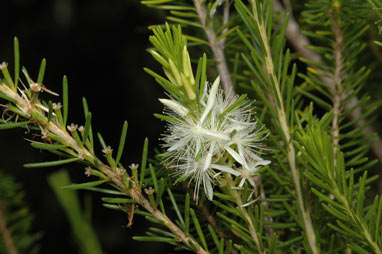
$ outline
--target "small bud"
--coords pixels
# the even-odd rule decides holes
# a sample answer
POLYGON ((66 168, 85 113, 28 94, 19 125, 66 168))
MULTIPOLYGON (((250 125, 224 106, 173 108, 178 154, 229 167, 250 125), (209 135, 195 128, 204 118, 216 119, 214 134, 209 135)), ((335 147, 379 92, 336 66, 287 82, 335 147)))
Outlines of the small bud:
POLYGON ((167 99, 159 99, 159 101, 167 107, 171 109, 173 111, 180 115, 182 117, 186 117, 189 112, 189 110, 178 103, 174 101, 167 99))
POLYGON ((195 93, 194 92, 191 87, 191 85, 189 81, 186 76, 182 73, 181 76, 183 83, 184 86, 187 93, 188 97, 190 100, 194 100, 196 97, 195 93))
POLYGON ((163 68, 163 70, 165 74, 170 81, 170 82, 176 86, 180 86, 182 84, 178 84, 173 76, 170 72, 170 71, 165 68, 163 68))
POLYGON ((186 46, 184 46, 183 53, 183 70, 186 77, 190 79, 191 84, 192 86, 195 82, 191 65, 191 63, 188 51, 186 46))
POLYGON ((30 84, 30 89, 34 92, 36 93, 41 91, 42 89, 41 90, 41 85, 37 83, 34 83, 30 84))
POLYGON ((92 170, 94 170, 90 167, 86 167, 85 170, 85 174, 88 178, 89 177, 92 175, 92 170))
POLYGON ((52 104, 52 108, 55 110, 59 110, 63 107, 62 106, 60 102, 56 103, 54 103, 52 104))
POLYGON ((84 126, 81 125, 78 129, 79 132, 83 133, 85 130, 84 126))
POLYGON ((137 170, 139 166, 139 164, 132 163, 129 167, 131 170, 137 170))
POLYGON ((144 190, 147 195, 152 195, 153 194, 155 190, 151 187, 147 188, 144 189, 144 190))
POLYGON ((106 148, 101 151, 106 155, 111 154, 113 150, 112 149, 110 146, 107 146, 106 148))
POLYGON ((181 85, 182 84, 181 81, 181 77, 179 72, 173 61, 170 58, 169 61, 169 66, 172 73, 175 79, 176 79, 177 85, 181 85))
POLYGON ((8 65, 6 62, 2 62, 0 65, 0 70, 7 68, 7 64, 8 65))
POLYGON ((87 156, 85 152, 81 150, 80 152, 79 150, 78 157, 79 158, 82 160, 84 160, 86 157, 87 156))
POLYGON ((116 174, 120 176, 124 175, 126 172, 126 170, 122 168, 116 168, 116 174))
POLYGON ((49 133, 47 129, 42 129, 41 132, 41 136, 42 134, 41 138, 45 140, 47 140, 49 137, 48 133, 49 135, 49 133))
POLYGON ((72 124, 67 126, 67 129, 71 132, 75 132, 77 130, 78 126, 77 124, 72 123, 72 124))

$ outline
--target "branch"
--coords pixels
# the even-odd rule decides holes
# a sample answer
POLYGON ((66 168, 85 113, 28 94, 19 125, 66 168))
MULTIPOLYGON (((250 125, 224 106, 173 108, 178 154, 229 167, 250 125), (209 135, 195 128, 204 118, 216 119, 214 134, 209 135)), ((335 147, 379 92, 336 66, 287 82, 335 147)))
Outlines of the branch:
POLYGON ((115 184, 119 187, 122 192, 129 196, 144 208, 156 218, 162 221, 167 228, 173 233, 187 246, 198 254, 207 254, 207 252, 192 238, 188 236, 174 223, 164 214, 152 206, 150 202, 143 196, 139 185, 133 179, 129 179, 131 184, 129 187, 125 184, 124 184, 121 176, 118 172, 102 162, 91 152, 82 145, 79 144, 62 126, 56 116, 52 117, 49 122, 44 112, 40 112, 36 102, 29 100, 24 91, 19 88, 20 95, 16 92, 12 90, 4 84, 0 84, 0 92, 12 99, 24 116, 36 124, 44 132, 50 133, 54 134, 61 143, 66 145, 75 151, 79 157, 84 159, 102 172, 115 184))
POLYGON ((275 74, 274 66, 270 48, 265 27, 263 23, 258 16, 257 4, 256 4, 255 0, 252 0, 253 15, 260 34, 261 39, 265 48, 266 54, 266 70, 270 80, 274 83, 276 91, 277 100, 280 102, 280 106, 276 106, 276 110, 278 113, 278 119, 283 133, 287 142, 287 155, 290 168, 296 192, 298 206, 300 210, 302 219, 304 223, 305 234, 311 249, 314 254, 319 254, 319 247, 317 246, 315 233, 309 211, 304 204, 304 200, 302 194, 302 190, 300 180, 300 173, 296 165, 296 155, 288 124, 287 123, 286 114, 278 80, 275 74))
POLYGON ((332 129, 332 133, 334 149, 333 151, 334 155, 334 161, 336 165, 336 160, 339 141, 339 133, 340 135, 339 126, 339 119, 341 108, 340 110, 342 99, 341 97, 343 92, 342 87, 342 78, 341 74, 342 66, 342 51, 343 37, 340 26, 335 20, 332 25, 335 38, 334 48, 335 66, 333 80, 334 85, 330 86, 330 91, 333 97, 333 110, 332 129))
POLYGON ((244 216, 248 223, 248 229, 251 236, 255 243, 259 253, 261 254, 266 253, 262 248, 260 242, 260 240, 255 227, 252 220, 243 204, 240 196, 237 190, 233 189, 234 184, 233 186, 231 175, 227 175, 228 183, 228 188, 229 188, 234 199, 237 205, 244 216))
MULTIPOLYGON (((287 27, 286 32, 286 36, 288 40, 292 45, 298 54, 302 57, 307 59, 319 63, 323 63, 320 55, 306 48, 310 43, 307 37, 301 33, 300 27, 292 15, 291 14, 287 27)), ((382 168, 382 141, 379 136, 376 141, 371 145, 371 149, 374 154, 379 161, 380 168, 382 168)), ((363 133, 365 137, 367 137, 377 133, 372 125, 365 125, 366 121, 367 120, 363 119, 355 123, 356 127, 365 126, 363 133)), ((352 120, 359 118, 363 114, 361 109, 357 106, 351 113, 348 117, 352 120)), ((346 110, 351 109, 354 105, 358 104, 359 100, 355 95, 349 102, 345 103, 344 107, 346 110)), ((274 11, 284 11, 279 1, 278 0, 274 0, 274 11)), ((324 77, 320 77, 321 80, 326 83, 330 87, 334 87, 334 84, 332 80, 324 77)), ((378 193, 382 196, 382 181, 379 177, 378 182, 379 188, 378 193)))
POLYGON ((3 211, 3 206, 1 202, 0 203, 0 235, 2 235, 5 246, 8 251, 9 254, 18 254, 18 251, 15 246, 13 240, 9 231, 6 224, 5 215, 3 211))
MULTIPOLYGON (((198 16, 206 35, 209 42, 210 47, 213 53, 217 68, 219 73, 225 90, 227 94, 234 94, 232 82, 227 64, 225 57, 224 48, 225 39, 224 38, 218 41, 215 32, 212 27, 211 22, 206 23, 207 14, 205 6, 202 0, 193 0, 198 16)), ((224 5, 223 16, 223 24, 224 26, 229 19, 229 1, 226 1, 224 5)))

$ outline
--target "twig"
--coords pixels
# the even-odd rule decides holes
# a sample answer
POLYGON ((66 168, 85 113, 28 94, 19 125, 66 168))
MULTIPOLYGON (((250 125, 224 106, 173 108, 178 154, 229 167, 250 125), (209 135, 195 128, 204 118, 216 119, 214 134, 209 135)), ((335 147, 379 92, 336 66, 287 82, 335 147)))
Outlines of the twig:
MULTIPOLYGON (((320 55, 306 48, 310 43, 307 37, 301 33, 300 27, 294 18, 290 16, 286 31, 286 36, 288 40, 296 51, 300 56, 307 59, 319 63, 323 63, 320 55)), ((382 141, 379 136, 374 143, 370 146, 373 153, 379 161, 379 165, 380 171, 382 168, 382 141)), ((365 125, 366 121, 367 120, 363 119, 356 122, 355 125, 357 127, 364 126, 363 133, 365 137, 367 137, 377 133, 372 125, 365 125)), ((362 111, 360 107, 356 107, 349 115, 349 118, 352 120, 356 119, 362 116, 362 111)), ((344 104, 344 108, 347 110, 351 109, 354 105, 358 104, 359 100, 356 95, 350 101, 344 104)), ((274 0, 274 11, 283 11, 283 8, 278 0, 274 0)), ((329 87, 335 86, 332 80, 324 77, 320 77, 329 87)), ((382 195, 382 180, 380 177, 378 180, 378 191, 379 195, 382 195)))
POLYGON ((244 216, 248 223, 248 229, 251 236, 254 241, 259 253, 261 254, 266 252, 262 249, 260 242, 259 236, 258 235, 254 224, 246 209, 243 205, 241 198, 237 190, 233 189, 233 185, 231 176, 227 174, 228 184, 228 188, 230 188, 231 193, 233 197, 235 200, 236 204, 244 216))
MULTIPOLYGON (((196 205, 199 210, 202 214, 204 219, 208 222, 217 234, 219 238, 224 238, 225 240, 226 246, 228 243, 228 239, 226 239, 226 236, 224 232, 223 232, 215 219, 215 218, 209 211, 204 204, 203 200, 199 200, 199 201, 196 205)), ((183 187, 184 185, 185 190, 191 195, 189 196, 194 196, 194 194, 193 190, 189 188, 189 185, 187 181, 185 181, 183 187)), ((238 252, 235 248, 231 248, 231 254, 238 254, 238 252)))
POLYGON ((332 25, 335 37, 334 50, 335 63, 334 74, 333 79, 334 85, 330 87, 331 93, 333 97, 333 111, 332 128, 332 132, 331 134, 333 138, 334 152, 333 150, 334 156, 334 161, 336 165, 336 160, 339 141, 339 117, 340 115, 342 98, 341 97, 343 92, 342 87, 342 77, 341 73, 342 67, 342 51, 343 37, 340 26, 335 20, 332 25))
POLYGON ((5 215, 3 211, 3 205, 0 201, 0 236, 1 234, 6 248, 7 249, 9 254, 18 254, 18 251, 15 246, 13 240, 9 231, 6 224, 5 215))
MULTIPOLYGON (((35 105, 25 96, 21 96, 9 88, 4 84, 0 84, 0 92, 6 95, 14 100, 17 106, 29 120, 31 120, 43 130, 45 130, 56 135, 62 143, 66 145, 78 153, 81 158, 85 158, 103 173, 128 196, 129 196, 156 218, 163 222, 166 227, 173 233, 187 246, 197 253, 202 254, 208 254, 193 238, 188 236, 165 215, 161 212, 152 206, 150 202, 143 196, 138 184, 132 179, 130 179, 132 186, 129 188, 123 183, 122 178, 107 165, 102 163, 97 157, 83 146, 80 146, 77 142, 67 131, 57 124, 59 121, 56 119, 47 122, 45 116, 36 109, 35 105)), ((21 95, 25 94, 20 90, 21 95)))
MULTIPOLYGON (((217 68, 219 73, 225 90, 227 94, 234 94, 232 82, 226 60, 224 50, 224 46, 225 40, 224 38, 218 41, 217 42, 217 37, 210 23, 208 25, 206 22, 207 15, 205 6, 202 0, 193 0, 194 5, 196 9, 198 16, 206 35, 209 42, 210 47, 214 55, 216 63, 217 68)), ((228 22, 229 18, 229 3, 227 0, 224 5, 223 16, 223 22, 228 22)))
POLYGON ((280 103, 280 106, 276 106, 276 110, 278 113, 280 126, 287 142, 287 151, 289 165, 291 170, 292 176, 296 191, 297 201, 301 214, 302 219, 304 223, 304 227, 306 236, 308 240, 309 245, 311 249, 314 254, 319 254, 319 247, 317 246, 315 233, 309 211, 304 204, 304 200, 302 194, 302 190, 300 180, 300 173, 296 166, 296 156, 295 151, 286 117, 283 100, 280 89, 280 85, 277 78, 275 74, 272 56, 266 32, 264 25, 260 20, 258 16, 257 5, 254 0, 252 0, 252 5, 254 18, 260 34, 261 39, 265 48, 266 54, 266 70, 270 79, 274 83, 276 90, 276 94, 277 98, 280 103))

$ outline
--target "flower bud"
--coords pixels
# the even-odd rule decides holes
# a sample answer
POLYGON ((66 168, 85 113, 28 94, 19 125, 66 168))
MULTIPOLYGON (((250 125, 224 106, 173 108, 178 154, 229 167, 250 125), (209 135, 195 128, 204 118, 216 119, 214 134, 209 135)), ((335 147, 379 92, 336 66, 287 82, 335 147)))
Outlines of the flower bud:
POLYGON ((186 117, 188 115, 189 111, 189 110, 178 103, 174 101, 166 99, 159 99, 160 102, 182 117, 186 117))

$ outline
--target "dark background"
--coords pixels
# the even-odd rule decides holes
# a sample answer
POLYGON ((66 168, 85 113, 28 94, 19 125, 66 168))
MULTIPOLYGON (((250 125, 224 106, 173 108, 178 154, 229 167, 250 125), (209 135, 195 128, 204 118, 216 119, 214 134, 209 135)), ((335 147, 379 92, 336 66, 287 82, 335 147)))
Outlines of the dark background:
MULTIPOLYGON (((82 96, 86 96, 90 110, 93 114, 93 127, 95 132, 101 132, 107 144, 116 148, 124 119, 129 122, 127 145, 122 161, 126 165, 139 162, 144 138, 149 137, 151 148, 158 147, 158 139, 163 129, 163 123, 153 117, 153 113, 162 111, 157 99, 164 96, 163 91, 143 70, 145 66, 155 69, 159 67, 145 50, 149 45, 148 37, 150 33, 146 26, 163 22, 160 12, 141 6, 139 1, 123 0, 79 0, 10 0, 1 2, 0 61, 8 62, 11 70, 13 65, 13 37, 18 36, 20 43, 21 64, 26 67, 32 78, 36 79, 41 59, 47 58, 47 66, 44 85, 56 92, 61 93, 62 76, 67 74, 69 82, 69 122, 84 124, 82 105, 82 96)), ((9 173, 24 186, 28 205, 36 216, 34 228, 44 233, 41 253, 77 253, 78 248, 71 236, 70 226, 63 211, 47 183, 46 177, 58 168, 29 169, 23 168, 23 163, 54 160, 55 156, 33 149, 25 139, 26 135, 23 130, 0 131, 0 169, 9 173)), ((126 214, 103 208, 98 194, 92 192, 93 208, 93 223, 105 253, 168 253, 167 245, 136 242, 130 239, 134 235, 143 235, 148 226, 145 220, 136 216, 132 228, 125 227, 128 221, 126 214)), ((73 182, 86 182, 83 168, 76 166, 68 166, 73 182)))

